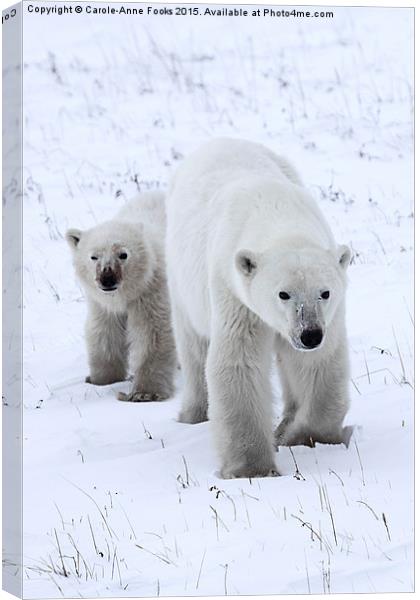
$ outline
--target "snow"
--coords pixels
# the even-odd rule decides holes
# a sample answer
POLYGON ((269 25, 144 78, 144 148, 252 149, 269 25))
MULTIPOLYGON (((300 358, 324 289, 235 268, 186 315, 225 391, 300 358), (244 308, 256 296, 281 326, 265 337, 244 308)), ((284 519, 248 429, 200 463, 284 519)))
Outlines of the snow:
MULTIPOLYGON (((258 594, 413 591, 414 582, 413 555, 413 105, 413 12, 406 9, 334 8, 334 19, 222 18, 198 17, 51 16, 25 15, 24 330, 24 593, 27 598, 54 597, 258 594), (350 244, 355 256, 349 269, 348 320, 352 377, 350 388, 352 406, 345 423, 356 426, 349 447, 324 445, 280 449, 276 459, 282 478, 225 481, 217 477, 218 464, 208 423, 191 426, 176 422, 183 377, 179 374, 178 396, 164 403, 120 404, 115 396, 129 386, 128 382, 100 388, 83 383, 88 369, 83 334, 86 305, 72 272, 70 252, 62 236, 69 226, 86 228, 112 215, 138 190, 165 188, 179 161, 203 141, 218 135, 250 138, 292 158, 326 215, 339 242, 350 244)), ((276 383, 276 423, 281 417, 281 393, 276 383)))

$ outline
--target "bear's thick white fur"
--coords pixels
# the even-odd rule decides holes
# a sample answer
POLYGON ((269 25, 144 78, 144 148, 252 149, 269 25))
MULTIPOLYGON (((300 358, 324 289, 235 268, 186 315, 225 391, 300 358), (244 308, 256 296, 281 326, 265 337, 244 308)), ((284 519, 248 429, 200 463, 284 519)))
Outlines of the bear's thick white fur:
POLYGON ((176 342, 184 378, 183 402, 179 421, 193 423, 205 420, 209 414, 222 464, 221 475, 225 478, 263 476, 277 473, 274 457, 275 440, 272 431, 272 397, 270 371, 274 354, 281 376, 285 409, 282 421, 276 432, 276 443, 286 445, 320 442, 340 443, 344 436, 342 425, 348 406, 348 369, 345 309, 346 268, 351 257, 347 246, 337 246, 327 222, 291 164, 261 145, 242 140, 220 139, 207 143, 183 163, 175 175, 167 199, 167 269, 176 342))
POLYGON ((173 382, 176 365, 175 347, 170 321, 170 312, 164 260, 164 240, 166 224, 164 195, 158 192, 148 192, 140 195, 125 205, 112 219, 86 231, 70 229, 65 236, 72 250, 73 261, 78 279, 86 295, 88 306, 86 334, 90 371, 87 381, 94 384, 103 385, 124 380, 127 375, 130 358, 134 379, 131 393, 118 395, 121 400, 139 401, 158 400, 170 397, 174 390, 173 382))

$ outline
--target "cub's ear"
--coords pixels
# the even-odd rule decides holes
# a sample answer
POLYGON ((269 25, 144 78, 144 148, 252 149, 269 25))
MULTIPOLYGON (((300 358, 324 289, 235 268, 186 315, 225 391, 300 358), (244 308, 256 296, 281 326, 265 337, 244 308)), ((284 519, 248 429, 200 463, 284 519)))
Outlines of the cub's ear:
POLYGON ((248 250, 240 250, 236 255, 235 259, 235 263, 237 268, 241 273, 247 277, 252 278, 255 274, 257 270, 257 259, 256 255, 252 252, 248 250))
POLYGON ((68 243, 73 250, 78 246, 80 240, 82 235, 82 231, 77 229, 69 229, 66 233, 65 237, 68 243))
POLYGON ((348 246, 344 245, 340 245, 337 250, 339 262, 339 264, 343 269, 347 268, 350 262, 351 258, 351 252, 348 246))

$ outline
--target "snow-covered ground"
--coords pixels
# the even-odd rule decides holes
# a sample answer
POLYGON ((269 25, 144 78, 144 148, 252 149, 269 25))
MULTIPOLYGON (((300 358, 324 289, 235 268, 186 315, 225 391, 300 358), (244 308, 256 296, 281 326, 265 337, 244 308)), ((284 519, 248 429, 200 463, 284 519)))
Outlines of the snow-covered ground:
MULTIPOLYGON (((26 597, 130 596, 405 591, 413 590, 413 165, 412 161, 413 43, 412 11, 401 9, 334 9, 334 19, 87 16, 25 17, 24 319, 25 323, 24 476, 24 589, 26 597), (83 335, 85 303, 72 271, 70 252, 62 236, 68 227, 88 227, 112 215, 135 191, 164 187, 181 159, 204 140, 223 134, 258 141, 292 158, 319 202, 339 242, 351 244, 355 257, 349 270, 348 321, 352 375, 351 388, 352 406, 346 422, 356 427, 349 448, 332 446, 281 448, 276 459, 282 478, 226 481, 216 477, 218 465, 208 423, 192 426, 176 423, 180 395, 164 403, 129 404, 116 401, 116 392, 128 389, 128 382, 102 388, 84 384, 87 366, 83 335)), ((276 423, 281 417, 281 391, 276 386, 276 423)))

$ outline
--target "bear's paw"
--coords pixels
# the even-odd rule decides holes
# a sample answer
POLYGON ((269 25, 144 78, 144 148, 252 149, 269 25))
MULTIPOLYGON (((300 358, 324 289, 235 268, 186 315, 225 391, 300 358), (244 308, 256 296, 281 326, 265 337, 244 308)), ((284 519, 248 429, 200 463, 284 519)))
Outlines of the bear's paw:
POLYGON ((127 394, 123 392, 119 392, 117 396, 119 401, 130 402, 148 402, 161 401, 167 399, 167 398, 160 395, 156 393, 151 393, 134 391, 134 392, 127 394))

